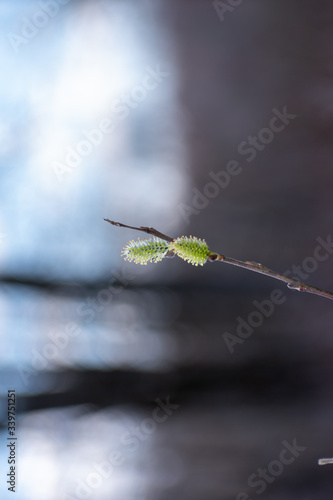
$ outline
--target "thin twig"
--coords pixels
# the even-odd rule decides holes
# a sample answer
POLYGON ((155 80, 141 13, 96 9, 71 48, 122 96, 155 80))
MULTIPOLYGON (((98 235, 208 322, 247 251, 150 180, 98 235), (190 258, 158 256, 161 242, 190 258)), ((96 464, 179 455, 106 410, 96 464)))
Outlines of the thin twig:
MULTIPOLYGON (((283 282, 286 283, 289 289, 317 295, 333 300, 333 293, 308 285, 280 274, 266 267, 259 263, 251 261, 242 261, 224 256, 217 253, 212 253, 208 258, 209 261, 219 261, 253 271, 283 282)), ((103 219, 107 222, 115 226, 138 230, 165 240, 169 242, 175 241, 174 239, 160 232, 153 228, 141 226, 140 228, 126 225, 121 223, 112 221, 108 219, 103 219)), ((171 257, 175 254, 171 251, 165 256, 171 257)))
POLYGON ((103 219, 106 221, 115 226, 127 228, 145 232, 146 233, 157 237, 167 241, 172 242, 174 239, 162 233, 151 227, 145 227, 141 226, 140 228, 136 227, 125 225, 121 223, 112 221, 108 219, 103 219))
POLYGON ((318 465, 322 465, 333 464, 333 458, 323 458, 318 460, 318 465))
POLYGON ((327 298, 333 301, 333 293, 329 292, 323 290, 303 283, 280 274, 262 265, 262 264, 251 261, 242 261, 231 258, 218 254, 213 254, 208 260, 215 261, 220 261, 229 264, 247 269, 270 277, 281 281, 285 282, 290 289, 313 294, 327 298))

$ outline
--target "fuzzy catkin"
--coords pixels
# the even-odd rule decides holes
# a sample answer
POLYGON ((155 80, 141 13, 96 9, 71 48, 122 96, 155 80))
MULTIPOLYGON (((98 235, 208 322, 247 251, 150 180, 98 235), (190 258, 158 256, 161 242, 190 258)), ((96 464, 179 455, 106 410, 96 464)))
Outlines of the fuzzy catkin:
POLYGON ((138 264, 145 265, 149 262, 155 263, 161 261, 165 256, 170 249, 170 245, 168 242, 156 237, 152 239, 143 239, 133 240, 126 244, 122 252, 125 260, 131 261, 138 264))

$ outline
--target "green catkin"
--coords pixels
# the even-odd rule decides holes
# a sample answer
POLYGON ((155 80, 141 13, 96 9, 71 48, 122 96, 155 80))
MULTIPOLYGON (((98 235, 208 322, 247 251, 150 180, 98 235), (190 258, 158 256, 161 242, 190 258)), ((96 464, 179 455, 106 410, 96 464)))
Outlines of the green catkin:
POLYGON ((196 266, 205 264, 208 258, 212 253, 209 249, 205 241, 192 236, 188 237, 182 236, 170 242, 164 240, 156 237, 152 239, 140 239, 136 241, 132 240, 123 249, 122 254, 126 260, 131 261, 138 264, 145 265, 149 262, 155 263, 160 261, 165 257, 168 252, 172 251, 179 257, 191 264, 196 266))
POLYGON ((139 239, 136 241, 133 240, 126 244, 122 252, 122 254, 127 261, 131 261, 138 264, 145 265, 149 262, 155 263, 161 261, 166 255, 169 250, 170 252, 170 245, 168 242, 156 237, 152 239, 139 239))
POLYGON ((171 242, 170 247, 174 252, 178 256, 189 263, 196 266, 200 265, 203 266, 206 262, 208 258, 212 253, 209 249, 205 241, 192 236, 189 237, 183 236, 176 239, 171 242))

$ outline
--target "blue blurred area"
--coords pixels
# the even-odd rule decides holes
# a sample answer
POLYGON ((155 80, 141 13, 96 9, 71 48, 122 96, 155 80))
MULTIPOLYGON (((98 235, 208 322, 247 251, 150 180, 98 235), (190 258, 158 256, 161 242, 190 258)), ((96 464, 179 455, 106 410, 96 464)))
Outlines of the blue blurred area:
POLYGON ((71 2, 61 5, 51 1, 49 8, 55 5, 59 7, 52 17, 34 2, 3 2, 2 31, 5 42, 1 49, 4 74, 0 84, 2 101, 5 106, 0 129, 2 149, 1 192, 2 211, 0 232, 6 235, 2 242, 2 268, 7 273, 29 275, 50 279, 91 279, 104 274, 108 266, 117 264, 120 251, 112 249, 123 236, 116 231, 112 232, 102 219, 121 217, 134 225, 137 221, 132 211, 140 213, 139 223, 177 225, 175 208, 183 195, 185 175, 181 173, 183 163, 177 125, 174 120, 175 106, 175 75, 163 43, 154 43, 156 26, 149 24, 139 5, 132 2, 71 2), (46 23, 34 32, 29 23, 42 24, 46 23), (31 38, 21 36, 32 32, 31 38))

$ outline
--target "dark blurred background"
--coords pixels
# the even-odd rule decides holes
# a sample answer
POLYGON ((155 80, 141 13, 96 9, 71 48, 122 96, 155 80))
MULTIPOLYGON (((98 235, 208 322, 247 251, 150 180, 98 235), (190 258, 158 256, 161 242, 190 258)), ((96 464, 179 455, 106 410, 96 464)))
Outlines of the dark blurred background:
POLYGON ((333 291, 332 209, 333 53, 333 4, 328 0, 228 0, 218 2, 194 0, 44 0, 40 2, 3 0, 0 4, 2 40, 1 48, 0 195, 2 208, 0 219, 1 403, 0 496, 7 499, 7 391, 15 388, 18 402, 18 474, 16 500, 140 499, 243 500, 258 498, 277 499, 332 500, 333 466, 318 467, 318 458, 333 456, 333 363, 332 301, 292 291, 278 281, 218 262, 195 268, 176 258, 141 267, 121 260, 122 245, 142 234, 108 225, 103 217, 138 226, 152 226, 171 236, 192 235, 206 239, 211 249, 237 259, 258 261, 282 273, 290 271, 313 285, 333 291))

